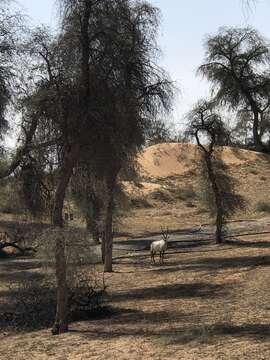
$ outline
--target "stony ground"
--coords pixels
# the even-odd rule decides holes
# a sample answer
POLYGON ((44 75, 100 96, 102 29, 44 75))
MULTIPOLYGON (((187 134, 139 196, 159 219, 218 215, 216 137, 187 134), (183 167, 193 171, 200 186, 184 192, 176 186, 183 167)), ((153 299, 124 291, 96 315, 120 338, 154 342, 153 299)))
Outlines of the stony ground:
MULTIPOLYGON (((170 236, 170 246, 163 266, 151 265, 147 249, 150 239, 140 239, 127 242, 117 242, 115 246, 114 273, 105 275, 109 294, 109 304, 114 310, 111 315, 99 320, 95 319, 71 324, 69 333, 56 337, 51 336, 50 330, 13 334, 3 331, 0 336, 0 359, 6 360, 37 359, 75 360, 92 359, 167 359, 270 359, 270 307, 269 303, 270 287, 269 269, 270 261, 270 234, 260 234, 249 236, 232 237, 227 245, 219 246, 213 244, 211 227, 205 227, 201 233, 189 235, 184 231, 170 236)), ((231 233, 238 234, 270 231, 269 218, 249 224, 245 222, 230 224, 231 233)), ((35 263, 20 269, 19 262, 11 267, 2 262, 0 266, 0 277, 3 285, 13 277, 37 271, 35 263)))

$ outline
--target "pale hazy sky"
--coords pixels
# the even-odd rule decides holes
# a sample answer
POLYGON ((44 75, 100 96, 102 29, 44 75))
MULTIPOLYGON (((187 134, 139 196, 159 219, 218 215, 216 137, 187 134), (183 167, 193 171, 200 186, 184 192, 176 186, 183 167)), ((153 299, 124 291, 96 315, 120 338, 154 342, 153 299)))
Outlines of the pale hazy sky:
MULTIPOLYGON (((183 116, 197 99, 207 95, 210 84, 196 76, 196 69, 202 63, 204 54, 203 43, 206 34, 215 34, 220 26, 245 26, 250 25, 258 29, 265 37, 270 39, 270 0, 258 0, 255 8, 248 10, 243 8, 243 0, 149 0, 149 2, 160 8, 162 16, 161 32, 160 37, 160 44, 163 54, 161 63, 181 90, 181 95, 176 99, 174 115, 172 113, 172 118, 176 124, 180 124, 183 120, 183 116)), ((33 24, 44 23, 51 26, 56 26, 57 13, 55 5, 55 0, 19 0, 23 7, 25 12, 32 18, 33 24)))

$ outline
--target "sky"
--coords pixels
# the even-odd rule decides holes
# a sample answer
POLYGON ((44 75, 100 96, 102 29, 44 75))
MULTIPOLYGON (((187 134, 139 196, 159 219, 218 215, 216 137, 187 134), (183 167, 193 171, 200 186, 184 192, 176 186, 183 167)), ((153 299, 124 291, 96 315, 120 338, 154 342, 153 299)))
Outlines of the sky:
MULTIPOLYGON (((210 87, 206 80, 202 79, 196 75, 196 70, 199 65, 203 63, 204 55, 204 49, 203 44, 207 34, 216 34, 219 28, 223 26, 233 26, 244 27, 249 25, 256 28, 266 38, 270 39, 270 0, 257 0, 255 5, 248 9, 244 7, 242 0, 147 0, 151 3, 159 8, 161 12, 161 25, 159 37, 159 42, 162 52, 162 56, 160 63, 166 70, 179 89, 179 91, 174 103, 174 110, 169 119, 174 122, 177 127, 181 127, 184 121, 184 117, 187 112, 198 99, 208 95, 210 87)), ((57 23, 57 9, 55 5, 55 0, 19 0, 25 12, 32 20, 32 24, 46 24, 50 26, 55 27, 57 23)))

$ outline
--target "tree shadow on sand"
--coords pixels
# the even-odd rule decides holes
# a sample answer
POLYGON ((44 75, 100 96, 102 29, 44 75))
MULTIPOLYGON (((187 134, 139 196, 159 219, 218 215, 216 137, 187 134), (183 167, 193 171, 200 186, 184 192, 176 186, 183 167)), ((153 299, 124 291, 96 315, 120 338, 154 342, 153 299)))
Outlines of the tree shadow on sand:
POLYGON ((199 342, 213 342, 219 339, 225 340, 226 342, 226 337, 232 337, 241 338, 241 340, 253 340, 263 342, 269 342, 270 336, 270 324, 264 324, 256 323, 251 324, 247 323, 239 325, 220 322, 222 323, 204 324, 198 326, 192 327, 178 328, 173 331, 162 334, 168 344, 177 344, 181 343, 184 344, 196 340, 199 342))
POLYGON ((71 329, 71 332, 76 333, 88 338, 114 339, 120 337, 141 336, 145 336, 158 339, 168 345, 173 344, 185 344, 196 341, 200 343, 211 343, 221 340, 225 340, 229 337, 238 338, 242 340, 254 340, 257 342, 268 342, 270 339, 270 326, 266 324, 255 323, 251 324, 246 323, 238 325, 225 322, 209 323, 204 324, 199 322, 199 318, 190 316, 190 320, 193 324, 185 324, 186 320, 184 315, 179 313, 166 314, 161 312, 156 312, 149 314, 139 311, 131 312, 123 310, 123 314, 119 313, 110 319, 110 327, 106 327, 104 322, 97 327, 92 322, 88 330, 84 324, 83 328, 71 329), (176 320, 182 321, 183 325, 179 326, 174 325, 176 320))
POLYGON ((258 256, 224 257, 209 257, 205 258, 197 259, 193 261, 183 262, 182 265, 181 270, 193 270, 198 271, 231 269, 238 268, 242 268, 251 267, 249 268, 260 266, 270 266, 270 255, 262 256, 258 256))
POLYGON ((194 271, 198 272, 213 271, 232 269, 251 268, 249 269, 255 268, 259 266, 270 266, 270 255, 257 255, 259 256, 225 257, 214 257, 200 258, 193 260, 192 259, 175 262, 168 262, 162 267, 155 269, 154 268, 155 272, 163 273, 167 273, 179 271, 194 271))
POLYGON ((237 247, 252 248, 270 248, 270 241, 246 241, 234 239, 232 240, 228 240, 227 239, 226 244, 237 247))
POLYGON ((111 300, 115 302, 121 301, 140 300, 153 300, 191 298, 206 298, 211 299, 224 296, 226 293, 230 285, 229 284, 221 285, 217 285, 201 282, 197 282, 199 283, 183 284, 163 285, 154 287, 134 289, 131 289, 125 292, 117 293, 111 295, 111 300))

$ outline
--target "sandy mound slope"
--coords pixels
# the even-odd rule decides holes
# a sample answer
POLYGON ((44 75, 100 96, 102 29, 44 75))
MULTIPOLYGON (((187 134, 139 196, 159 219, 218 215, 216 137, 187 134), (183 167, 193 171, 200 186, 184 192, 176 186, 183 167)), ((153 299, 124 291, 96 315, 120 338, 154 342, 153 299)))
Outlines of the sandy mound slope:
MULTIPOLYGON (((171 229, 178 229, 182 227, 197 224, 207 223, 213 219, 205 198, 205 192, 207 184, 202 181, 203 176, 200 170, 204 161, 198 147, 192 144, 165 143, 152 146, 141 152, 138 160, 140 167, 139 173, 142 177, 140 182, 124 182, 123 187, 129 198, 132 211, 126 215, 121 228, 125 231, 142 235, 146 232, 152 232, 160 230, 161 225, 167 226, 171 229)), ((219 155, 228 167, 228 173, 233 181, 235 194, 239 195, 245 204, 245 209, 239 209, 233 216, 233 218, 243 219, 260 217, 270 213, 267 209, 270 202, 270 156, 250 151, 227 147, 221 147, 219 151, 219 155)))
MULTIPOLYGON (((140 155, 138 160, 141 170, 140 169, 141 174, 147 177, 162 178, 177 175, 182 175, 197 167, 201 160, 200 152, 198 146, 191 144, 169 143, 164 143, 151 146, 145 149, 140 155)), ((265 159, 265 155, 251 151, 228 147, 224 147, 219 150, 222 158, 226 165, 233 166, 241 165, 250 162, 256 162, 265 159)))

